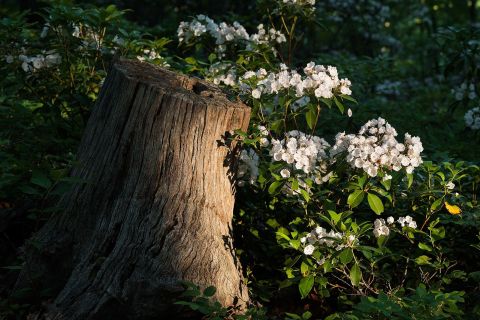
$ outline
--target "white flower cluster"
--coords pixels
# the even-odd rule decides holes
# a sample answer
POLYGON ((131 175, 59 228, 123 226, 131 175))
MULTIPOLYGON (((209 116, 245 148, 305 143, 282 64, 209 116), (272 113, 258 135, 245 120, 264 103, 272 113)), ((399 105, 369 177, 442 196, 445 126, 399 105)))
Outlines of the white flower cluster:
POLYGON ((475 85, 473 83, 469 84, 465 82, 458 87, 452 89, 451 92, 454 96, 457 101, 460 101, 464 99, 464 98, 468 98, 470 100, 474 100, 477 96, 475 89, 475 85))
POLYGON ((281 71, 277 72, 267 73, 264 69, 260 69, 256 72, 248 71, 240 79, 241 84, 240 89, 245 93, 251 93, 253 98, 258 99, 264 94, 276 94, 291 90, 295 91, 295 95, 299 98, 305 95, 313 95, 318 98, 332 98, 335 93, 347 95, 351 95, 351 82, 347 79, 339 79, 337 69, 332 66, 317 65, 313 62, 309 62, 303 70, 305 75, 303 76, 295 70, 288 70, 288 66, 281 64, 281 71))
POLYGON ((103 36, 98 32, 97 32, 91 27, 87 24, 72 24, 73 31, 71 36, 78 38, 82 40, 82 47, 89 47, 97 49, 101 49, 103 41, 103 36))
MULTIPOLYGON (((26 72, 31 72, 50 67, 57 65, 61 63, 61 56, 53 50, 48 51, 43 51, 42 54, 38 54, 35 56, 27 56, 22 54, 18 56, 19 60, 22 61, 22 69, 26 72)), ((9 61, 13 62, 13 59, 7 59, 7 63, 9 61)))
POLYGON ((315 4, 315 0, 282 0, 284 4, 292 5, 303 6, 314 6, 315 4))
POLYGON ((473 130, 479 130, 480 128, 480 107, 476 107, 467 111, 464 116, 465 124, 467 127, 473 130))
POLYGON ((411 216, 407 215, 408 216, 398 218, 397 223, 399 223, 401 227, 409 227, 415 229, 417 228, 417 224, 413 219, 411 216))
POLYGON ((166 62, 162 56, 153 49, 144 49, 143 51, 143 55, 137 55, 136 59, 143 62, 146 61, 160 60, 163 67, 170 67, 170 65, 166 62))
MULTIPOLYGON (((367 121, 361 128, 358 134, 351 134, 347 135, 343 132, 336 135, 336 141, 333 147, 322 138, 294 130, 287 132, 283 139, 268 138, 269 132, 263 125, 258 127, 261 136, 260 147, 270 147, 269 154, 272 162, 284 162, 285 164, 280 171, 280 175, 284 178, 288 178, 294 175, 300 187, 308 193, 310 188, 305 182, 307 178, 318 184, 326 183, 334 173, 328 170, 329 165, 335 162, 346 153, 345 160, 354 168, 363 169, 369 176, 374 177, 381 171, 384 182, 393 178, 388 172, 392 170, 398 171, 405 167, 406 172, 410 173, 423 162, 421 156, 423 147, 419 138, 405 134, 404 143, 399 143, 395 138, 397 134, 396 130, 382 118, 367 121)), ((248 152, 243 151, 241 160, 245 162, 239 177, 244 177, 249 167, 254 174, 253 181, 258 175, 258 157, 253 149, 248 152)), ((290 183, 286 183, 283 190, 287 194, 300 194, 292 189, 290 183)))
MULTIPOLYGON (((249 39, 252 43, 259 45, 273 43, 281 43, 286 42, 286 38, 284 34, 280 31, 277 30, 273 28, 271 28, 267 31, 265 29, 263 24, 259 24, 257 27, 258 30, 257 33, 250 36, 249 39)), ((251 50, 252 49, 251 44, 247 45, 247 50, 251 50)))
POLYGON ((199 15, 190 22, 182 21, 178 27, 177 34, 180 42, 186 42, 195 37, 199 37, 206 33, 212 36, 216 41, 216 45, 222 45, 226 42, 237 40, 246 40, 250 37, 244 27, 239 23, 235 21, 232 26, 222 21, 220 24, 215 23, 212 19, 204 15, 199 15))
MULTIPOLYGON (((102 48, 102 44, 104 39, 104 35, 100 32, 95 31, 90 25, 81 23, 72 23, 71 27, 73 30, 71 34, 74 37, 82 40, 79 49, 83 49, 89 47, 93 48, 97 50, 102 48)), ((64 34, 64 28, 60 25, 50 25, 50 23, 45 23, 40 34, 40 38, 45 38, 51 30, 58 35, 64 34)), ((114 37, 118 39, 118 36, 114 37)))
POLYGON ((258 167, 259 161, 259 157, 253 149, 246 150, 242 150, 239 158, 240 161, 237 172, 237 178, 240 178, 237 182, 238 186, 242 187, 247 182, 253 185, 256 181, 259 173, 258 167))
POLYGON ((236 86, 236 70, 230 63, 218 62, 213 64, 209 67, 207 80, 213 81, 212 82, 217 85, 222 84, 229 86, 236 86))
POLYGON ((327 172, 327 167, 329 158, 326 151, 330 146, 324 139, 316 136, 307 135, 296 130, 286 132, 284 139, 280 140, 272 139, 271 144, 270 156, 272 157, 272 161, 282 161, 290 165, 289 169, 285 168, 280 172, 282 177, 286 178, 290 177, 290 170, 301 170, 305 174, 299 174, 298 178, 311 177, 318 185, 329 180, 330 176, 327 172))
POLYGON ((374 222, 374 228, 373 232, 374 236, 378 238, 378 237, 383 236, 388 236, 390 232, 390 230, 385 221, 386 220, 379 218, 381 219, 376 219, 374 222))
MULTIPOLYGON (((391 215, 390 218, 389 216, 385 222, 385 220, 381 218, 374 221, 374 228, 373 233, 376 238, 377 238, 381 236, 388 236, 390 233, 390 228, 394 226, 395 220, 391 215)), ((407 215, 408 216, 398 218, 397 223, 402 227, 409 227, 415 229, 417 228, 417 224, 413 219, 412 217, 407 215)))
POLYGON ((336 232, 333 230, 328 231, 322 227, 318 226, 305 236, 300 239, 300 241, 304 246, 303 251, 305 255, 311 255, 314 251, 317 246, 328 247, 333 248, 338 251, 346 247, 351 246, 357 243, 358 239, 353 235, 348 236, 344 233, 336 232))
POLYGON ((369 121, 361 127, 359 134, 350 134, 340 133, 336 135, 336 142, 331 151, 331 156, 347 151, 346 161, 354 168, 359 168, 364 170, 369 176, 373 177, 377 176, 378 172, 383 169, 398 171, 405 167, 407 173, 412 173, 414 169, 422 163, 421 154, 423 147, 419 137, 413 137, 406 133, 404 143, 399 143, 395 138, 397 134, 396 130, 387 122, 381 118, 377 118, 369 121))
POLYGON ((182 21, 177 30, 177 34, 180 43, 188 43, 194 39, 201 37, 207 34, 215 39, 216 48, 215 50, 220 58, 224 56, 227 48, 226 43, 236 43, 243 42, 246 46, 246 50, 252 50, 252 44, 260 45, 261 44, 272 44, 285 42, 286 38, 284 34, 272 28, 267 31, 261 23, 257 28, 259 33, 249 35, 245 28, 239 23, 235 21, 232 26, 222 21, 219 25, 210 18, 204 15, 199 15, 190 22, 182 21))

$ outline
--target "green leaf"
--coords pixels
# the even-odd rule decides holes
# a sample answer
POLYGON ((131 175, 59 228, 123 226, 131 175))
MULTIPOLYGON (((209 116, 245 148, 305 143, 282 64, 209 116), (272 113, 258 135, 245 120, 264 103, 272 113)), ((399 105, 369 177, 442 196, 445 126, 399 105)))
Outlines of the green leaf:
POLYGON ((300 240, 296 240, 297 239, 293 240, 289 240, 291 241, 289 242, 291 247, 296 250, 299 248, 301 243, 300 240))
POLYGON ((377 196, 373 194, 369 193, 368 192, 368 197, 367 195, 369 205, 372 210, 378 215, 379 215, 384 211, 384 207, 381 199, 377 196))
POLYGON ((268 225, 272 228, 275 229, 279 227, 280 227, 280 225, 276 219, 271 218, 266 221, 267 225, 268 225))
POLYGON ((300 320, 302 319, 299 315, 286 312, 285 315, 288 316, 287 320, 300 320))
POLYGON ((430 208, 430 209, 432 212, 440 208, 443 204, 443 197, 442 197, 438 199, 433 202, 430 208))
POLYGON ((217 56, 215 55, 217 54, 211 53, 208 57, 209 62, 212 63, 216 60, 217 56))
POLYGON ((306 190, 301 189, 300 192, 307 203, 310 201, 310 196, 306 190))
POLYGON ((205 288, 203 292, 203 295, 206 297, 211 297, 215 294, 216 290, 217 289, 213 286, 208 286, 210 287, 205 288))
POLYGON ((351 193, 348 197, 347 202, 350 206, 351 208, 355 208, 356 207, 363 201, 364 197, 364 191, 362 190, 355 190, 355 191, 351 193))
POLYGON ((415 262, 419 265, 426 265, 431 263, 429 262, 431 259, 430 257, 424 255, 417 257, 415 260, 415 262))
POLYGON ((191 65, 196 65, 197 63, 196 59, 193 57, 187 57, 186 59, 185 57, 185 62, 191 65))
POLYGON ((344 107, 342 103, 334 96, 334 102, 335 104, 342 114, 344 113, 344 107))
POLYGON ((52 183, 50 180, 44 173, 40 172, 34 172, 30 181, 34 184, 43 188, 44 189, 48 189, 51 187, 52 183))
POLYGON ((43 103, 39 102, 36 102, 28 100, 23 100, 20 104, 25 108, 33 112, 34 111, 38 109, 43 107, 43 103))
POLYGON ((304 277, 302 278, 299 283, 298 288, 299 286, 299 291, 301 295, 302 299, 306 297, 310 292, 313 287, 314 283, 314 276, 312 275, 308 275, 310 276, 304 277))
POLYGON ((392 181, 390 178, 389 180, 381 181, 381 183, 385 188, 387 191, 390 190, 391 186, 391 181, 392 181))
POLYGON ((407 183, 407 188, 409 189, 413 183, 413 174, 407 174, 408 184, 407 183))
POLYGON ((295 179, 294 177, 292 184, 291 184, 292 186, 292 190, 298 190, 299 188, 299 184, 298 179, 295 179))
POLYGON ((322 98, 318 99, 325 104, 325 106, 326 104, 328 108, 331 108, 332 104, 332 103, 331 99, 322 98))
POLYGON ((268 190, 269 194, 275 194, 277 191, 282 185, 283 184, 282 181, 275 181, 269 186, 268 190))
POLYGON ((198 310, 199 306, 196 304, 192 302, 182 301, 177 301, 173 303, 177 305, 182 305, 190 307, 193 310, 198 310))
POLYGON ((445 181, 445 174, 443 172, 439 171, 435 173, 443 180, 441 181, 445 181))
POLYGON ((352 261, 353 257, 353 253, 351 249, 349 248, 342 251, 339 256, 340 262, 345 265, 346 265, 352 261))
POLYGON ((341 213, 339 214, 336 213, 336 212, 332 210, 328 210, 328 213, 330 217, 334 224, 336 224, 340 221, 341 217, 341 213))
POLYGON ((332 267, 333 267, 331 262, 330 260, 326 260, 323 264, 323 267, 324 273, 327 273, 332 271, 332 267))
POLYGON ((301 265, 300 270, 302 274, 303 275, 305 276, 308 272, 309 271, 309 267, 307 263, 304 261, 302 261, 301 265))
POLYGON ((340 97, 344 99, 355 103, 358 104, 358 102, 352 97, 348 95, 341 94, 340 97))
POLYGON ((427 251, 431 251, 433 250, 432 247, 424 243, 419 243, 418 246, 421 249, 427 251))
POLYGON ((1 268, 9 270, 22 270, 23 268, 24 267, 20 265, 16 265, 14 266, 7 266, 1 267, 1 268))
POLYGON ((286 239, 286 240, 290 241, 290 236, 289 238, 290 233, 287 229, 282 227, 283 228, 279 228, 276 233, 277 239, 280 238, 286 239))
POLYGON ((316 121, 317 114, 315 110, 316 109, 310 108, 305 114, 305 116, 307 124, 310 129, 313 129, 316 121))
POLYGON ((358 264, 356 262, 352 267, 350 271, 350 278, 352 285, 356 286, 359 284, 362 277, 362 272, 358 264))
POLYGON ((23 193, 31 195, 41 195, 42 193, 36 189, 32 187, 25 185, 26 186, 22 186, 19 188, 23 193))

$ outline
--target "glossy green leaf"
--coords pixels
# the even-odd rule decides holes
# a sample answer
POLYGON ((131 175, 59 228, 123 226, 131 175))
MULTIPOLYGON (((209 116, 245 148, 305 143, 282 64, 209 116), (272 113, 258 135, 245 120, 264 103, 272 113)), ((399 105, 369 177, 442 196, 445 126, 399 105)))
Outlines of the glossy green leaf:
POLYGON ((203 291, 203 295, 207 297, 210 297, 214 295, 216 291, 216 288, 214 286, 210 286, 204 289, 206 290, 203 291))
POLYGON ((312 275, 308 275, 310 276, 304 277, 300 280, 299 286, 298 284, 300 294, 301 294, 302 299, 306 297, 310 292, 313 287, 314 283, 314 276, 312 275))
POLYGON ((365 194, 363 190, 355 190, 355 191, 351 193, 348 197, 347 202, 350 206, 351 208, 355 208, 356 207, 362 202, 364 198, 364 194, 365 194))
POLYGON ((379 215, 384 211, 384 207, 381 199, 377 196, 373 194, 369 193, 367 197, 370 208, 377 214, 379 215))
POLYGON ((341 263, 345 265, 351 262, 353 258, 353 254, 352 249, 348 248, 347 248, 340 253, 339 258, 341 263))
POLYGON ((316 121, 317 113, 315 109, 311 108, 305 113, 305 115, 306 121, 309 128, 312 129, 313 129, 316 121))
POLYGON ((277 191, 282 185, 283 184, 282 181, 275 181, 269 186, 268 190, 269 194, 275 194, 277 191))
POLYGON ((356 262, 352 267, 350 271, 350 280, 352 284, 352 285, 356 286, 360 283, 362 276, 362 272, 359 265, 356 262))

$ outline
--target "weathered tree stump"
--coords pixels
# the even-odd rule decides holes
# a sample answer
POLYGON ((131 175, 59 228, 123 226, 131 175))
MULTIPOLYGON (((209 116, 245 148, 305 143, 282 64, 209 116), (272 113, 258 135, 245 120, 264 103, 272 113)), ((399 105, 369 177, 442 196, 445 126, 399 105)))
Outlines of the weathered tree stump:
POLYGON ((58 319, 149 319, 169 315, 173 319, 171 303, 181 289, 180 280, 190 281, 205 286, 213 285, 218 289, 215 298, 224 305, 243 304, 248 300, 248 294, 232 247, 231 224, 234 201, 233 177, 227 156, 230 151, 219 142, 226 132, 236 129, 247 129, 251 109, 240 102, 232 102, 217 88, 203 81, 174 73, 145 63, 120 60, 113 64, 88 123, 78 153, 79 165, 74 168, 72 175, 86 182, 74 186, 61 200, 64 211, 50 220, 33 239, 34 246, 27 246, 26 265, 19 278, 18 285, 27 285, 30 278, 40 275, 41 282, 58 293, 52 307, 52 317, 58 319))

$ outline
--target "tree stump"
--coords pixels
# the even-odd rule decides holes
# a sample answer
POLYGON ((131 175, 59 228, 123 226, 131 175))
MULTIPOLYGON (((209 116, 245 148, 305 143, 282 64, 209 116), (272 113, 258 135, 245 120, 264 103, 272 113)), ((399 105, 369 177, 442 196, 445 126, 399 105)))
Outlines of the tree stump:
POLYGON ((217 289, 215 298, 225 306, 235 304, 244 305, 249 298, 240 267, 233 250, 231 234, 234 197, 233 177, 228 149, 220 143, 224 133, 236 129, 247 129, 251 110, 241 102, 232 102, 217 88, 205 82, 147 64, 122 59, 113 64, 91 115, 79 148, 78 163, 71 175, 86 182, 75 185, 61 200, 62 213, 51 218, 26 247, 26 265, 16 286, 27 285, 32 277, 39 276, 42 285, 51 288, 58 293, 53 303, 51 316, 55 319, 150 319, 168 315, 170 319, 176 319, 170 304, 182 288, 178 281, 185 280, 204 286, 214 285, 217 289))

